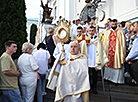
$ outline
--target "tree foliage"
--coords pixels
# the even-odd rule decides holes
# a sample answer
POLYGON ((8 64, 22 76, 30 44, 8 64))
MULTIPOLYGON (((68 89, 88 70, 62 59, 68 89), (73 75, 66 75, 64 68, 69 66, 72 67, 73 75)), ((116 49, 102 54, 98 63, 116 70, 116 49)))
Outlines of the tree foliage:
POLYGON ((35 44, 35 38, 37 30, 37 25, 33 24, 31 25, 30 36, 30 44, 31 42, 34 46, 35 44))
POLYGON ((13 55, 13 59, 18 58, 21 53, 21 48, 23 43, 27 41, 26 23, 27 22, 25 14, 26 7, 25 2, 25 0, 0 0, 0 37, 1 35, 0 40, 0 46, 1 50, 0 51, 0 56, 5 50, 5 49, 4 45, 6 41, 11 40, 16 41, 18 46, 18 49, 16 53, 14 54, 13 55))

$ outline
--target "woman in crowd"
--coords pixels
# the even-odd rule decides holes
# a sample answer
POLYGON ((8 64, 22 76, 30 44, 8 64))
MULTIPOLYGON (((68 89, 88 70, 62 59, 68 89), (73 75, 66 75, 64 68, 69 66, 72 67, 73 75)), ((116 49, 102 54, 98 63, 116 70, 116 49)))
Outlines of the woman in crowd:
POLYGON ((23 102, 33 102, 34 97, 36 89, 37 81, 37 73, 38 69, 39 69, 36 61, 34 57, 31 55, 33 50, 33 45, 30 43, 27 42, 22 45, 22 50, 23 54, 19 57, 18 62, 18 66, 22 74, 19 78, 20 86, 21 86, 21 90, 22 94, 23 102))
MULTIPOLYGON (((126 57, 129 53, 128 49, 129 45, 130 37, 129 36, 131 32, 134 32, 129 28, 132 26, 131 22, 126 22, 125 25, 126 30, 127 29, 126 35, 125 33, 126 39, 126 57)), ((130 74, 128 73, 131 73, 131 65, 126 62, 124 63, 126 71, 124 74, 125 77, 130 77, 130 74)))
MULTIPOLYGON (((128 34, 130 35, 127 35, 127 39, 126 37, 128 45, 127 50, 128 55, 133 45, 133 43, 135 39, 137 34, 134 33, 134 26, 133 22, 130 26, 130 31, 132 31, 128 34)), ((126 69, 126 73, 124 75, 125 77, 129 77, 131 74, 132 79, 130 83, 130 85, 133 84, 131 85, 136 85, 137 83, 135 79, 131 68, 131 64, 127 64, 130 66, 127 68, 126 69), (130 73, 130 74, 129 75, 129 73, 130 73)))
POLYGON ((39 70, 36 72, 39 74, 40 78, 37 83, 37 102, 43 102, 42 95, 46 95, 45 88, 46 80, 45 76, 46 78, 46 71, 48 71, 48 63, 52 62, 51 61, 50 55, 48 51, 46 51, 46 45, 44 43, 40 43, 37 47, 38 52, 37 50, 33 55, 37 61, 38 67, 39 65, 39 70))
POLYGON ((48 29, 48 34, 45 39, 46 45, 47 45, 47 49, 49 52, 51 56, 51 62, 50 65, 49 63, 50 67, 52 67, 55 60, 54 56, 53 58, 53 54, 56 44, 57 46, 57 41, 55 36, 54 35, 54 28, 50 27, 48 29))
MULTIPOLYGON (((129 47, 129 39, 131 38, 129 36, 132 31, 132 30, 130 30, 130 27, 131 27, 131 22, 126 22, 125 27, 127 29, 127 32, 126 32, 126 50, 128 50, 128 47, 129 47)), ((127 51, 128 52, 128 51, 127 51)))

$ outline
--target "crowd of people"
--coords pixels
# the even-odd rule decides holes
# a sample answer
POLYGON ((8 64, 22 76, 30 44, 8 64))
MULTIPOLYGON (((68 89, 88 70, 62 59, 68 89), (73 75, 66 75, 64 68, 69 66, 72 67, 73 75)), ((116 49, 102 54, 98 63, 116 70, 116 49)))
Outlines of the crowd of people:
MULTIPOLYGON (((71 70, 68 69, 69 66, 62 66, 61 64, 57 64, 55 69, 56 73, 59 73, 59 78, 57 86, 59 91, 60 87, 64 93, 64 88, 69 91, 65 91, 65 95, 67 95, 67 92, 72 93, 70 97, 65 98, 65 96, 59 100, 58 94, 57 92, 56 97, 57 101, 61 101, 64 99, 65 102, 88 102, 88 97, 86 100, 82 95, 89 95, 85 92, 89 91, 94 93, 92 94, 97 94, 97 75, 96 64, 97 52, 104 52, 106 53, 100 56, 108 57, 108 61, 104 67, 104 79, 112 82, 118 84, 125 84, 125 77, 133 77, 129 85, 137 85, 138 80, 137 76, 138 70, 137 71, 138 57, 138 51, 137 47, 138 41, 138 22, 134 22, 134 23, 122 21, 121 23, 118 23, 117 19, 108 18, 105 24, 105 28, 102 32, 102 36, 101 40, 104 51, 99 51, 98 48, 99 46, 95 44, 95 40, 99 38, 99 34, 96 29, 95 18, 92 18, 91 21, 86 22, 78 20, 73 20, 71 25, 71 21, 64 20, 65 23, 69 25, 70 29, 70 41, 66 42, 64 45, 65 52, 64 53, 66 61, 75 61, 67 64, 67 65, 72 64, 71 70), (81 48, 80 44, 74 40, 74 36, 77 38, 81 37, 83 34, 91 39, 91 43, 86 47, 87 55, 80 54, 81 48), (66 89, 66 87, 70 87, 70 83, 76 86, 76 91, 71 92, 72 91, 70 88, 66 89), (65 72, 74 70, 71 74, 65 72), (66 79, 66 84, 61 81, 66 79), (71 82, 69 80, 75 80, 76 81, 71 82), (72 66, 76 66, 77 70, 72 66), (80 94, 75 94, 77 91, 80 94), (82 69, 80 65, 83 65, 82 69), (68 75, 71 78, 67 78, 68 75), (73 79, 71 76, 75 76, 73 79), (77 101, 71 101, 75 99, 77 101), (83 67, 85 67, 86 71, 83 67)), ((45 39, 46 44, 40 43, 37 47, 37 51, 33 52, 34 47, 31 43, 25 42, 22 46, 22 54, 18 59, 18 70, 16 67, 11 57, 11 55, 17 51, 17 43, 13 41, 7 41, 5 44, 6 51, 2 55, 0 58, 0 89, 3 94, 3 102, 33 102, 35 93, 37 97, 37 102, 43 102, 43 95, 46 95, 46 91, 45 89, 46 85, 46 81, 47 71, 54 66, 54 62, 59 58, 60 53, 62 49, 62 44, 54 33, 54 28, 50 27, 48 29, 48 34, 45 39)), ((59 20, 57 26, 60 22, 59 20)))

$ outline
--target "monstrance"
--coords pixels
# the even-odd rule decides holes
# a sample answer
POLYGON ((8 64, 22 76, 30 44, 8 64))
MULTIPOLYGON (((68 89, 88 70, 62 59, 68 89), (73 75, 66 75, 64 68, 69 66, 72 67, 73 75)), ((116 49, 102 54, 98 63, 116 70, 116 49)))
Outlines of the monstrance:
POLYGON ((62 51, 61 49, 63 59, 60 61, 60 64, 66 64, 67 62, 65 60, 64 51, 65 53, 64 46, 64 42, 66 42, 69 38, 70 29, 68 25, 67 24, 63 22, 63 21, 62 19, 60 23, 56 28, 56 34, 58 38, 62 43, 62 51))

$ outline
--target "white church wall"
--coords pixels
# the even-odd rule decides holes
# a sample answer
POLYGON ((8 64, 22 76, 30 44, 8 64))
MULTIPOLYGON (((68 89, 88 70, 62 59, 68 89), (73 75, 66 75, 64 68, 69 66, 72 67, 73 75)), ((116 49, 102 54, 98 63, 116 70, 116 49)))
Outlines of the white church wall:
MULTIPOLYGON (((50 7, 54 8, 53 9, 52 14, 51 12, 51 16, 55 16, 55 10, 54 9, 56 6, 57 10, 56 15, 56 19, 53 20, 53 21, 55 24, 58 19, 59 21, 59 16, 61 16, 67 20, 72 20, 77 19, 77 0, 55 0, 53 1, 51 0, 50 7)), ((83 5, 81 8, 83 9, 83 5)))
MULTIPOLYGON (((103 0, 101 1, 106 1, 106 3, 100 3, 103 5, 99 7, 96 12, 96 16, 101 10, 104 10, 106 14, 105 13, 105 18, 103 22, 99 22, 100 27, 104 27, 104 25, 107 21, 107 20, 109 17, 113 19, 115 18, 118 19, 119 22, 124 21, 130 20, 131 19, 137 17, 137 19, 132 20, 133 23, 134 21, 138 20, 138 4, 138 0, 103 0)), ((53 19, 53 24, 55 24, 58 19, 59 21, 59 16, 61 16, 66 19, 71 21, 75 19, 78 19, 82 10, 85 6, 86 5, 85 0, 50 0, 49 6, 53 8, 51 15, 52 16, 57 17, 53 19)), ((31 21, 28 21, 27 28, 27 32, 29 35, 30 31, 31 21)), ((29 42, 29 37, 27 38, 28 40, 29 42)), ((37 23, 36 24, 37 26, 37 23)))
POLYGON ((96 16, 98 16, 102 9, 105 13, 105 19, 101 22, 99 22, 100 27, 104 27, 104 25, 107 21, 108 18, 112 18, 113 13, 111 12, 114 10, 112 10, 110 5, 112 5, 112 0, 106 0, 106 3, 102 4, 102 6, 97 9, 96 10, 96 16))
MULTIPOLYGON (((105 17, 104 21, 99 23, 100 26, 103 27, 104 27, 104 25, 107 21, 107 20, 109 17, 113 19, 117 19, 119 21, 117 22, 125 21, 129 20, 133 18, 138 17, 138 0, 106 0, 106 3, 102 5, 104 6, 98 8, 96 13, 98 14, 101 10, 104 10, 106 14, 105 17)), ((132 21, 132 22, 136 21, 136 19, 132 21)))
POLYGON ((86 5, 85 0, 77 0, 77 14, 76 15, 78 20, 81 13, 82 10, 85 6, 86 5))

